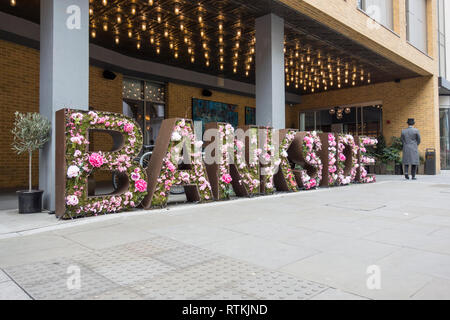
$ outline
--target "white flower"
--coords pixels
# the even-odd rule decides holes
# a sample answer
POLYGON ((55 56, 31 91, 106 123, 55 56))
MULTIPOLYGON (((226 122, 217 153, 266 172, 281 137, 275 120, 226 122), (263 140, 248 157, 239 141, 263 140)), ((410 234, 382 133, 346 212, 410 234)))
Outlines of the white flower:
POLYGON ((175 131, 172 133, 171 140, 172 141, 180 141, 182 137, 181 136, 177 131, 175 131))
POLYGON ((289 157, 288 156, 288 154, 286 150, 284 150, 281 152, 281 156, 285 158, 289 157))
POLYGON ((78 205, 79 201, 78 197, 74 195, 71 195, 67 196, 66 200, 67 204, 71 206, 74 206, 78 205))
POLYGON ((68 178, 73 178, 78 176, 80 171, 79 167, 74 165, 73 165, 69 166, 69 167, 67 171, 67 174, 68 178))

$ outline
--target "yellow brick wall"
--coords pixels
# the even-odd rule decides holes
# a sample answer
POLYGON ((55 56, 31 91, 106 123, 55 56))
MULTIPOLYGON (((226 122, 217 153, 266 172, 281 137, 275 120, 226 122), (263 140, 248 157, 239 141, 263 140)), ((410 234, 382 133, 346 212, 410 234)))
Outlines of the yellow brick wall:
MULTIPOLYGON (((15 155, 11 149, 12 137, 11 132, 14 120, 14 112, 39 112, 39 52, 40 51, 6 41, 0 40, 0 104, 1 108, 0 115, 0 190, 13 190, 28 186, 28 161, 27 155, 15 155)), ((90 105, 96 110, 116 112, 122 113, 122 75, 118 74, 117 78, 113 81, 104 79, 102 75, 103 69, 90 66, 90 105)), ((111 148, 111 138, 98 134, 93 139, 95 148, 111 148)), ((38 186, 38 154, 36 151, 33 157, 33 186, 38 186)), ((100 179, 105 175, 99 175, 100 179)))
MULTIPOLYGON (((23 112, 36 112, 39 108, 39 51, 1 40, 0 41, 0 139, 0 188, 7 188, 26 187, 28 184, 28 157, 26 154, 16 155, 11 148, 11 144, 13 140, 11 133, 13 126, 15 111, 23 112)), ((35 152, 33 158, 33 186, 38 185, 38 153, 35 152)))
MULTIPOLYGON (((400 136, 402 129, 407 127, 406 122, 408 118, 415 118, 416 122, 416 126, 421 132, 422 142, 419 148, 420 153, 423 155, 426 148, 435 148, 437 152, 437 159, 439 159, 440 144, 439 143, 439 120, 438 116, 439 110, 438 92, 437 91, 438 85, 436 77, 420 77, 412 79, 403 80, 399 83, 389 82, 354 88, 330 91, 325 93, 321 93, 303 96, 302 103, 295 106, 295 115, 297 124, 300 111, 328 108, 336 106, 377 101, 382 101, 383 107, 383 134, 389 144, 391 136, 400 136)), ((439 167, 439 160, 437 164, 439 167)))

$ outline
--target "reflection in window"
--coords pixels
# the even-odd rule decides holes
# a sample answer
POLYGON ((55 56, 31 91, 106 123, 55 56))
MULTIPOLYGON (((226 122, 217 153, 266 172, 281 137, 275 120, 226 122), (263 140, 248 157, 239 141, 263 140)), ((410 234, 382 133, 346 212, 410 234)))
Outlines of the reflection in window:
POLYGON ((393 0, 358 0, 358 7, 369 15, 373 19, 392 30, 393 28, 393 0))
POLYGON ((423 52, 427 52, 427 20, 426 16, 427 10, 427 0, 406 0, 406 9, 407 31, 407 39, 410 43, 423 52))
POLYGON ((146 149, 152 149, 148 146, 154 145, 158 135, 162 122, 165 117, 165 85, 163 84, 134 79, 125 78, 123 82, 123 114, 133 118, 137 121, 143 131, 144 147, 144 151, 149 151, 146 149))
POLYGON ((345 133, 355 135, 364 135, 376 137, 382 134, 382 105, 374 105, 376 106, 354 107, 338 107, 315 111, 309 111, 300 113, 300 131, 311 131, 315 130, 325 132, 345 133))

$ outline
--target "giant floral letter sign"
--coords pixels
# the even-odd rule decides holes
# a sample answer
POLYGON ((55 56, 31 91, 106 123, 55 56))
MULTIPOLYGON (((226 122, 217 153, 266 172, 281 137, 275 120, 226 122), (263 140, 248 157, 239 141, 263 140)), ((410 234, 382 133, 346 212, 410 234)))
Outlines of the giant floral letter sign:
POLYGON ((116 212, 138 206, 147 193, 146 173, 133 159, 138 155, 142 147, 142 133, 137 123, 132 119, 116 113, 72 110, 64 109, 56 112, 56 177, 55 181, 56 191, 56 216, 64 218, 71 218, 116 212), (117 171, 129 179, 121 179, 121 184, 116 192, 112 195, 88 196, 88 178, 94 169, 98 170, 117 171), (89 152, 89 131, 103 131, 111 134, 115 143, 115 150, 108 152, 99 151, 95 152, 89 152))
POLYGON ((230 167, 231 171, 232 181, 233 188, 237 196, 242 197, 250 196, 259 194, 260 190, 260 172, 259 157, 261 154, 261 149, 258 148, 258 126, 244 126, 235 131, 235 155, 234 160, 230 167))
POLYGON ((213 198, 211 186, 208 180, 202 157, 201 150, 202 141, 195 141, 195 136, 193 132, 193 125, 191 120, 172 118, 163 121, 147 171, 149 177, 148 190, 148 194, 142 203, 145 208, 156 207, 164 207, 167 203, 170 190, 173 185, 180 185, 184 186, 187 200, 193 202, 212 200, 213 198))
POLYGON ((270 127, 259 127, 258 134, 258 139, 259 147, 261 151, 260 158, 260 190, 262 194, 271 194, 275 191, 274 184, 274 178, 275 170, 279 162, 278 153, 275 153, 275 147, 273 139, 274 132, 276 134, 278 133, 270 127))
POLYGON ((298 187, 293 171, 289 162, 288 155, 288 151, 295 137, 297 130, 293 129, 283 129, 278 131, 279 145, 278 152, 279 154, 278 163, 275 163, 275 167, 274 184, 278 191, 289 191, 294 192, 298 191, 298 187))
POLYGON ((353 136, 348 134, 338 134, 337 137, 338 150, 337 151, 338 175, 338 183, 342 185, 347 185, 354 181, 356 177, 358 166, 359 168, 358 159, 358 147, 356 144, 353 136))
POLYGON ((337 150, 337 139, 335 133, 320 133, 319 136, 322 142, 322 149, 319 153, 323 166, 321 187, 327 187, 337 185, 339 184, 338 179, 338 173, 337 150))
POLYGON ((367 156, 367 151, 366 146, 374 146, 378 143, 377 139, 372 138, 368 137, 360 136, 356 138, 359 143, 358 153, 359 165, 357 173, 356 181, 363 183, 370 183, 376 181, 376 176, 372 174, 369 175, 365 167, 366 166, 375 164, 375 158, 367 156))
POLYGON ((322 148, 321 140, 317 133, 314 131, 312 132, 297 132, 291 145, 288 151, 288 157, 290 161, 302 166, 302 170, 293 170, 297 183, 301 187, 307 190, 313 188, 319 187, 322 177, 322 172, 323 166, 318 153, 322 148))
POLYGON ((205 154, 205 163, 209 180, 211 184, 213 194, 215 200, 222 200, 229 199, 232 191, 232 178, 230 172, 230 165, 234 157, 234 129, 231 124, 213 122, 215 123, 207 123, 205 127, 204 140, 206 141, 205 154))

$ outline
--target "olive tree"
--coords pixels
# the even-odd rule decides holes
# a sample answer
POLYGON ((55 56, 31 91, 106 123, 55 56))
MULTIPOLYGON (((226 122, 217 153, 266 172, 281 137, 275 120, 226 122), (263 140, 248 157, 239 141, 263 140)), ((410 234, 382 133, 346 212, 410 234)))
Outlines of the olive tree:
POLYGON ((31 113, 23 114, 19 112, 16 112, 14 126, 11 132, 12 132, 14 140, 12 144, 12 149, 19 155, 26 152, 29 154, 29 190, 32 191, 32 152, 43 147, 50 137, 51 125, 49 120, 38 113, 31 113))

